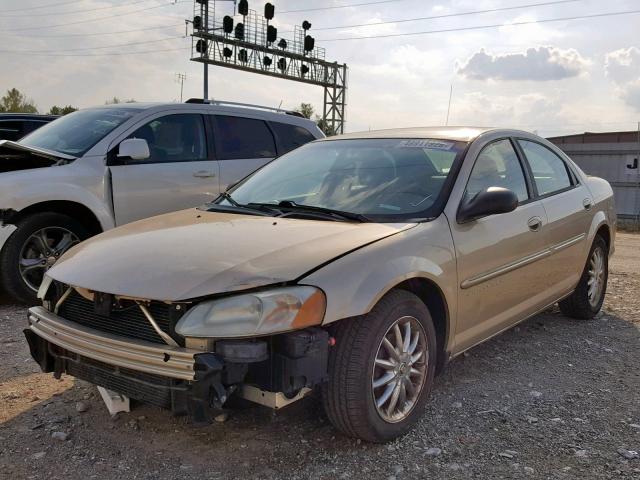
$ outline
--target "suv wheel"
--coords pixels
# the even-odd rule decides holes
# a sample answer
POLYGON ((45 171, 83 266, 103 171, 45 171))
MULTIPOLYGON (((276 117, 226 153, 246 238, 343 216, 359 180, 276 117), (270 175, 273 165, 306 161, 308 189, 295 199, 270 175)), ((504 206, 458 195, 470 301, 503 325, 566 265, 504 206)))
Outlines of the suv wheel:
POLYGON ((336 329, 336 345, 331 351, 329 362, 329 379, 323 390, 323 400, 326 413, 335 427, 347 435, 373 442, 383 442, 391 440, 409 431, 423 413, 423 408, 433 384, 436 362, 436 337, 430 313, 422 301, 412 293, 401 290, 389 292, 367 315, 341 322, 336 329))
POLYGON ((52 267, 61 255, 71 247, 88 237, 87 231, 80 224, 70 217, 65 215, 51 212, 44 212, 25 217, 16 224, 17 229, 6 242, 0 256, 0 280, 8 294, 17 300, 29 304, 37 303, 37 292, 44 275, 48 269, 52 267))
POLYGON ((558 303, 562 313, 573 318, 582 319, 591 319, 599 312, 603 304, 606 292, 608 277, 608 249, 606 243, 602 237, 598 235, 595 238, 589 254, 588 260, 576 289, 570 296, 558 303))

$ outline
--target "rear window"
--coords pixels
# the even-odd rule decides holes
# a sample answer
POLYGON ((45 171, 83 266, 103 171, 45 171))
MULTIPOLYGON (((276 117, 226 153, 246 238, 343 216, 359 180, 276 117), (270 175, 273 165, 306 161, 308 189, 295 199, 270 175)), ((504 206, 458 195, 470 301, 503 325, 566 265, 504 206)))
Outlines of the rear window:
POLYGON ((302 127, 294 125, 277 122, 269 122, 278 140, 279 154, 284 154, 316 139, 308 130, 302 127))
POLYGON ((258 158, 271 158, 276 156, 276 150, 274 138, 266 123, 261 120, 240 117, 215 115, 214 119, 215 129, 215 139, 217 158, 222 160, 258 158))

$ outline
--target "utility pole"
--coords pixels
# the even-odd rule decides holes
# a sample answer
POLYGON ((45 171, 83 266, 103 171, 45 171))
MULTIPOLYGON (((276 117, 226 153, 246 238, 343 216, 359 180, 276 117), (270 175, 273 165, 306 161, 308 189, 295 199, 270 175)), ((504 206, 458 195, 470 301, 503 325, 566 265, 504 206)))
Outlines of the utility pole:
POLYGON ((183 100, 183 93, 184 81, 187 79, 186 74, 182 73, 177 73, 176 76, 177 80, 180 84, 180 101, 182 104, 183 100))

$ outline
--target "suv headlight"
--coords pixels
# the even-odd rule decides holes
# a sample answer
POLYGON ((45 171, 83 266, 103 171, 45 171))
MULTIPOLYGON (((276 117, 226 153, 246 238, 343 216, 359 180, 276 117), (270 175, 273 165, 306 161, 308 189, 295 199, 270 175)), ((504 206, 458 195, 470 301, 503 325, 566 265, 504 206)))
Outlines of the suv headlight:
POLYGON ((293 286, 227 297, 200 303, 190 309, 178 322, 175 328, 176 333, 185 337, 213 337, 217 338, 244 337, 273 334, 307 327, 320 324, 324 316, 326 304, 326 297, 320 289, 309 286, 293 286))

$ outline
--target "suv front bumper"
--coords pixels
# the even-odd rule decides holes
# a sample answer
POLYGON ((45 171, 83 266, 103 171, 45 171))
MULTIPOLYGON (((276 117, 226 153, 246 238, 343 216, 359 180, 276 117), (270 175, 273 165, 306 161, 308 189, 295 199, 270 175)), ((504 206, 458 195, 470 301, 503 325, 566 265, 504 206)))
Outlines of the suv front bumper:
POLYGON ((170 409, 176 414, 190 414, 196 423, 207 423, 226 400, 227 392, 221 382, 221 376, 224 366, 222 361, 215 353, 205 353, 195 350, 129 339, 88 328, 66 320, 42 307, 32 307, 28 314, 29 327, 24 330, 32 356, 44 372, 53 372, 57 378, 65 373, 117 392, 132 398, 170 409))

